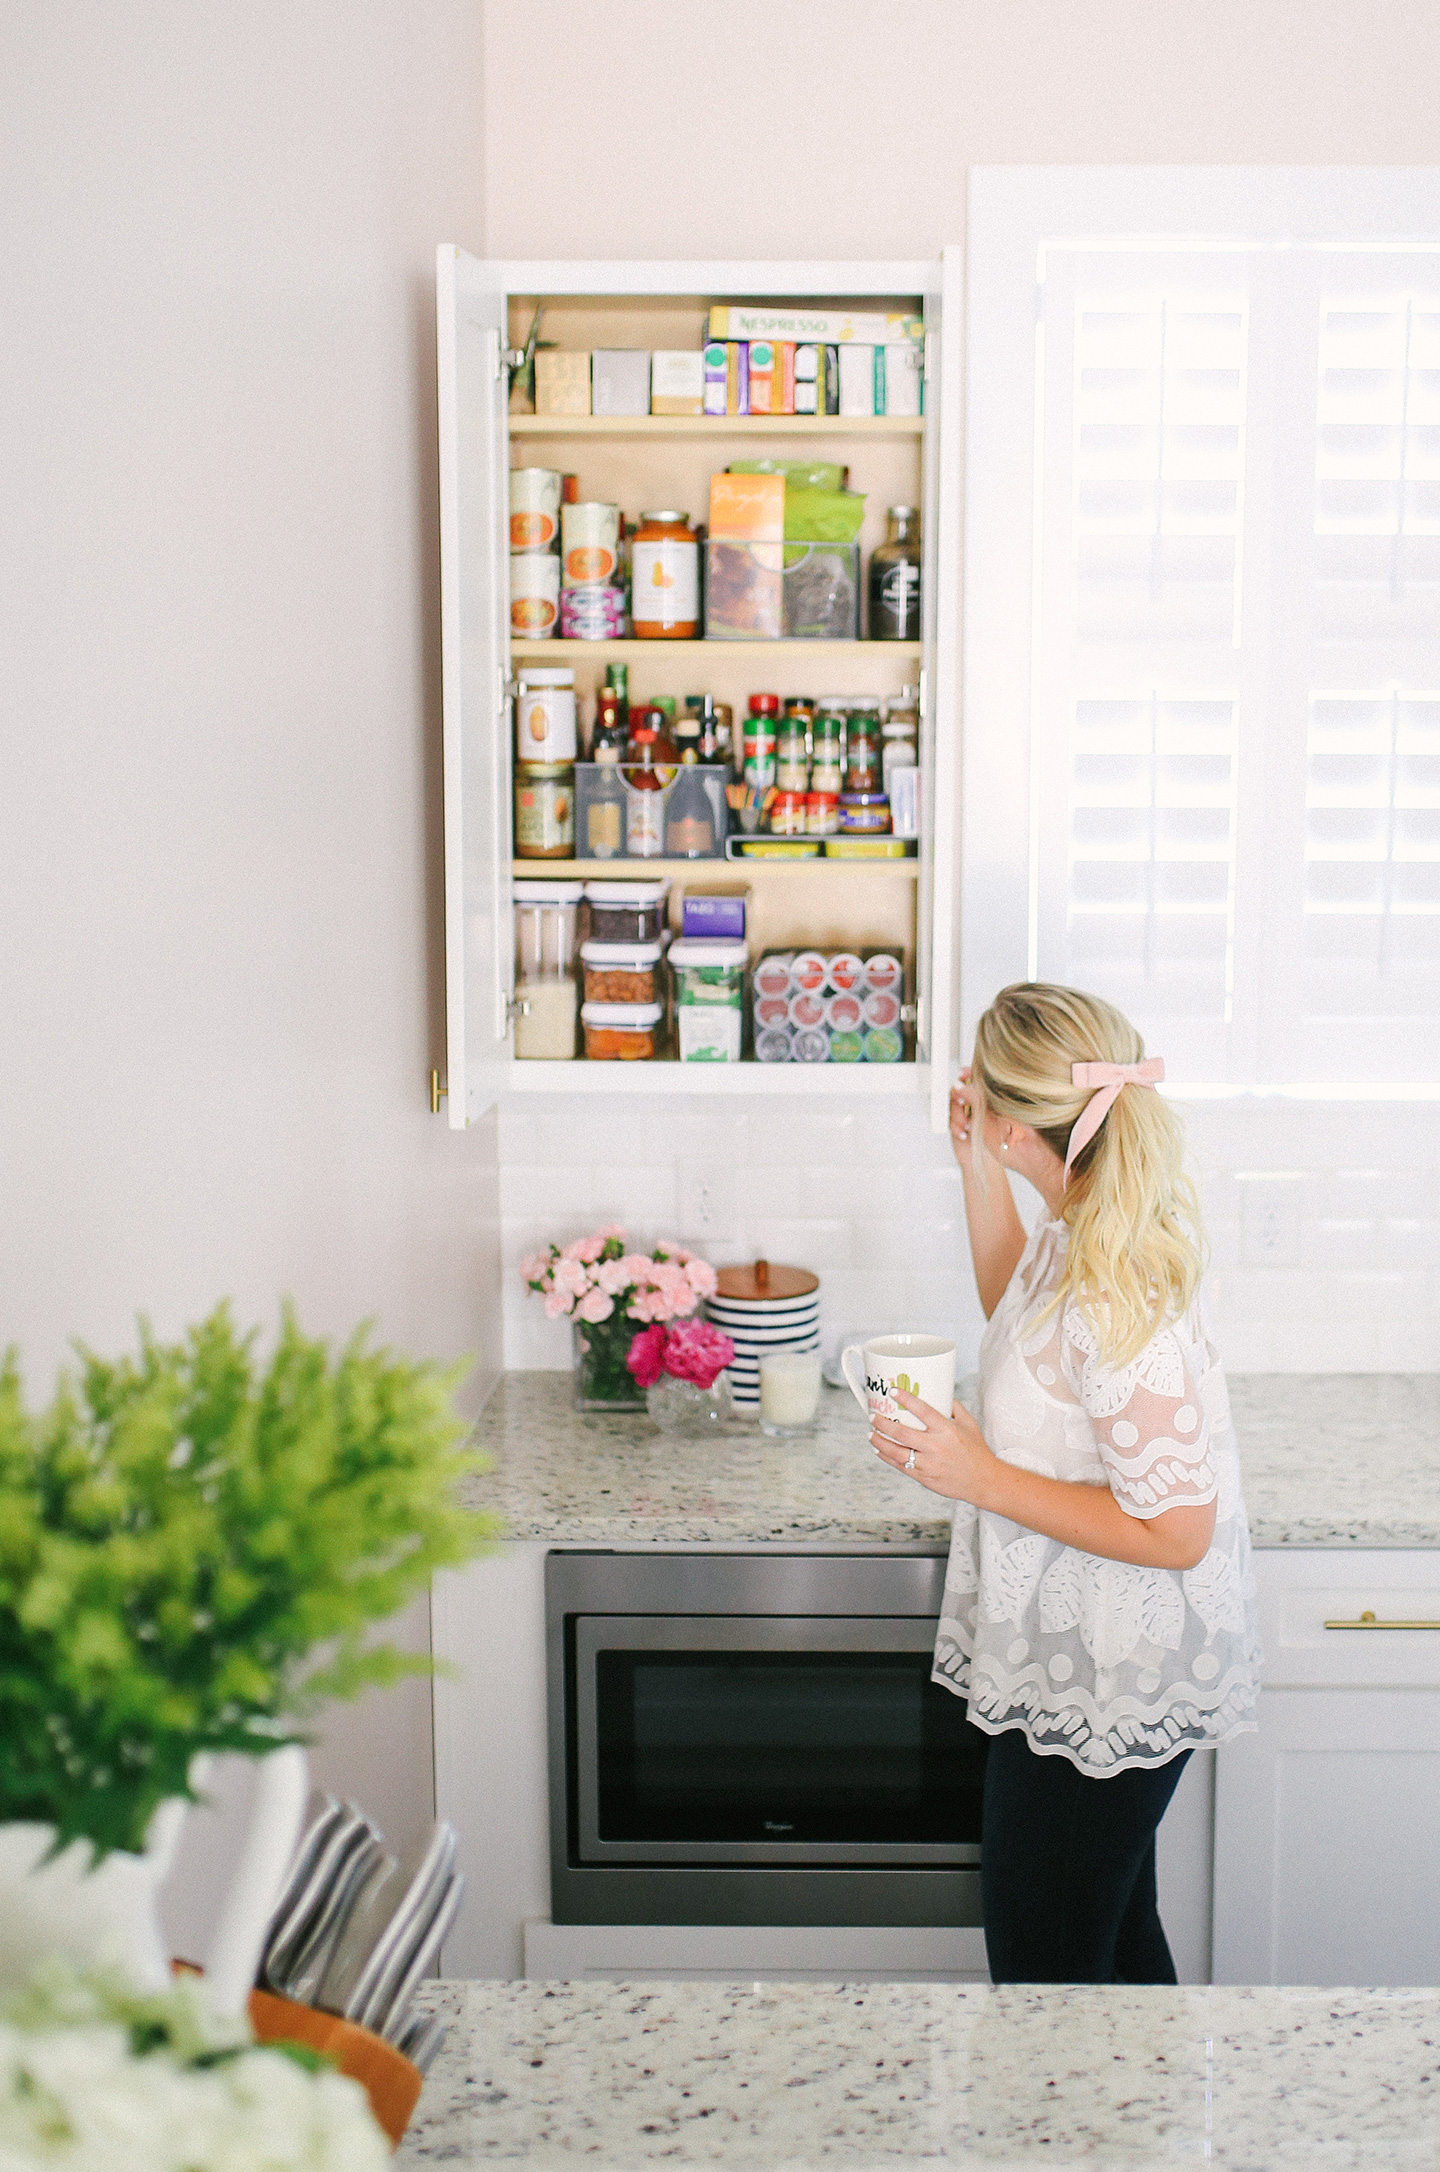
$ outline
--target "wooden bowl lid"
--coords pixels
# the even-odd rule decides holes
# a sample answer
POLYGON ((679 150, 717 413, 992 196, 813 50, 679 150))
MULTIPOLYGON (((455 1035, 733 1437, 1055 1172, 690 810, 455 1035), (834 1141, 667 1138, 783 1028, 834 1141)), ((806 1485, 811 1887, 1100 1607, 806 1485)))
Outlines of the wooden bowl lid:
POLYGON ((806 1295, 818 1289, 820 1277, 809 1271, 794 1267, 773 1264, 761 1258, 750 1265, 721 1268, 717 1276, 717 1294, 725 1298, 750 1302, 783 1301, 806 1295))

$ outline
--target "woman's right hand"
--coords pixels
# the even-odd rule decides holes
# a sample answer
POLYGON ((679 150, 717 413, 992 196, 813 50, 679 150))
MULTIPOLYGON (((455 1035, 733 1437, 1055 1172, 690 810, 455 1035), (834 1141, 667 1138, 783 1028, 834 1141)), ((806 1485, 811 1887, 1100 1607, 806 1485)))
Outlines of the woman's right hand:
POLYGON ((966 1066, 961 1070, 956 1084, 951 1090, 949 1108, 949 1128, 953 1152, 962 1171, 968 1172, 973 1166, 972 1153, 973 1147, 972 1130, 974 1111, 971 1089, 972 1067, 966 1066))

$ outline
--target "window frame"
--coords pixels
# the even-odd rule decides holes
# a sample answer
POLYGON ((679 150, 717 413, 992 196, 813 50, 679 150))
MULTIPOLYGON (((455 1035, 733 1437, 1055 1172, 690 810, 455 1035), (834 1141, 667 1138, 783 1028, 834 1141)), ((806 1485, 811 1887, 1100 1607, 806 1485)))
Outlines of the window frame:
MULTIPOLYGON (((1252 249, 1294 243, 1437 245, 1440 240, 1440 168, 980 167, 970 173, 967 243, 963 725, 961 741, 960 1024, 963 1061, 979 1016, 999 986, 1037 974, 1040 793, 1032 704, 1039 662, 1040 416, 1044 404, 1038 270, 1045 248, 1252 249)), ((1433 1097, 1440 1088, 1346 1078, 1342 1060, 1329 1081, 1302 1072, 1288 1085, 1271 1036, 1252 1029, 1248 1077, 1194 1085, 1208 1097, 1257 1091, 1433 1097)), ((1238 909, 1253 912, 1259 902, 1247 894, 1238 909)), ((1251 990, 1251 1010, 1263 1005, 1263 990, 1251 990)), ((1276 748, 1264 749, 1264 766, 1273 770, 1276 748)))

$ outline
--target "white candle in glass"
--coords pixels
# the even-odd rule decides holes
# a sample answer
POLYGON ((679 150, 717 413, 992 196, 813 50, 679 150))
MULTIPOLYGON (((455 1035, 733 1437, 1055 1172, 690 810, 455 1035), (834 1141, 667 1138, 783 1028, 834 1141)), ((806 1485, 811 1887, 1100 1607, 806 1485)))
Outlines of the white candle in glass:
POLYGON ((814 1423, 821 1387, 821 1363, 819 1351, 783 1350, 761 1357, 759 1364, 761 1427, 765 1432, 782 1433, 802 1430, 814 1423))

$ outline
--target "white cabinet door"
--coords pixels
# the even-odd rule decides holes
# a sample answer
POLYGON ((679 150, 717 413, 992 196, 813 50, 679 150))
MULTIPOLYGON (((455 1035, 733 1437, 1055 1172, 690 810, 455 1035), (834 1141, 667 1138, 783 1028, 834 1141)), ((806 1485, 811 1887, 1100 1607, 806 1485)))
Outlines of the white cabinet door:
POLYGON ((495 1101, 508 1048, 507 1002, 512 979, 508 841, 508 492, 506 431, 505 300, 501 267, 479 261, 450 244, 437 251, 437 336, 443 672, 448 1113, 451 1128, 462 1129, 495 1101))
POLYGON ((963 365, 962 250, 950 246, 941 257, 939 290, 925 293, 927 425, 924 452, 924 590, 922 598, 926 713, 921 723, 930 745, 922 754, 930 784, 919 873, 917 986, 920 992, 917 1057, 930 1065, 931 1128, 941 1133, 948 1128, 949 1087, 958 1058, 960 688, 961 488, 963 365))
POLYGON ((1440 1985, 1440 1689, 1303 1688, 1266 1690, 1260 1698, 1259 1731, 1219 1750, 1217 1762, 1214 1949, 1214 1981, 1233 1984, 1440 1985))

